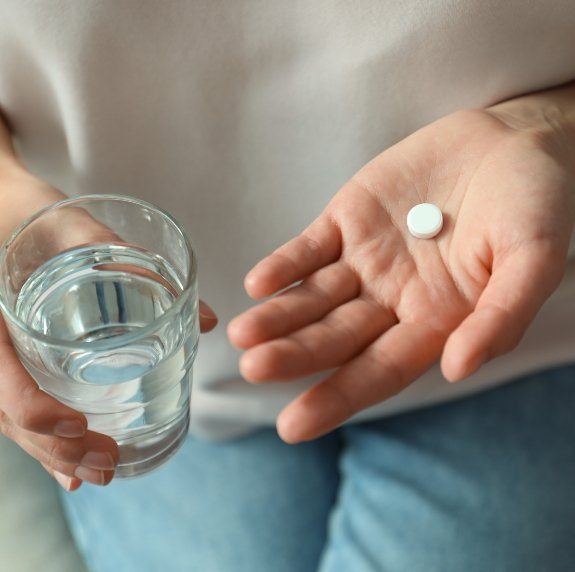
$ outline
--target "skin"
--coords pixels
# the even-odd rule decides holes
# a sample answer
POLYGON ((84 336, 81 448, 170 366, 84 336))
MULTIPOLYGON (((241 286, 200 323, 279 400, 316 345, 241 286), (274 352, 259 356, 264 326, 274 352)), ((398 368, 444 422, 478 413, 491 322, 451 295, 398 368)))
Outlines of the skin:
POLYGON ((246 351, 239 362, 242 375, 251 383, 286 381, 326 370, 332 370, 321 383, 299 396, 280 413, 277 423, 279 435, 290 444, 313 439, 330 431, 361 410, 399 393, 439 360, 444 377, 452 383, 466 378, 488 361, 515 348, 540 308, 560 283, 565 270, 568 247, 575 217, 575 90, 574 84, 519 98, 487 109, 459 111, 428 125, 374 158, 345 184, 308 228, 256 265, 245 278, 245 289, 256 301, 275 294, 234 319, 228 326, 228 335, 233 345, 246 351), (422 202, 436 203, 444 214, 444 229, 433 241, 413 238, 404 224, 410 207, 422 202))
MULTIPOLYGON (((451 382, 465 378, 488 360, 514 348, 543 302, 557 286, 564 271, 568 242, 575 218, 575 121, 575 88, 569 86, 506 102, 490 109, 457 112, 419 131, 370 161, 337 193, 321 215, 305 231, 258 264, 245 278, 246 291, 256 300, 276 294, 233 320, 227 328, 230 341, 245 352, 239 365, 244 378, 255 383, 296 378, 335 367, 334 374, 287 406, 278 419, 278 433, 289 444, 314 438, 333 429, 356 412, 398 392, 440 359, 444 374, 451 382), (426 201, 440 205, 446 220, 442 233, 432 241, 417 240, 407 234, 403 222, 411 205, 426 201)), ((43 464, 65 489, 74 490, 85 480, 95 484, 109 484, 118 459, 117 444, 108 437, 87 430, 86 417, 44 394, 21 366, 0 319, 0 430, 43 464), (103 453, 96 462, 85 454, 103 453)), ((34 211, 63 197, 60 192, 26 171, 14 152, 7 127, 0 120, 0 241, 34 211)), ((200 310, 202 331, 210 331, 218 322, 212 310, 202 302, 200 310)))
MULTIPOLYGON (((116 442, 110 437, 88 430, 86 419, 84 415, 60 403, 39 389, 35 381, 30 377, 17 358, 2 318, 0 318, 0 431, 41 463, 48 472, 67 490, 75 490, 85 481, 99 485, 106 485, 112 480, 118 459, 118 448, 116 442)), ((27 171, 15 154, 7 127, 0 117, 0 222, 0 243, 4 240, 15 227, 37 210, 63 198, 63 194, 27 171)), ((63 236, 65 240, 77 240, 79 232, 86 241, 103 239, 110 232, 84 217, 77 222, 73 220, 64 221, 67 231, 63 236)), ((200 302, 200 324, 202 332, 208 332, 216 326, 217 318, 207 304, 200 302)))

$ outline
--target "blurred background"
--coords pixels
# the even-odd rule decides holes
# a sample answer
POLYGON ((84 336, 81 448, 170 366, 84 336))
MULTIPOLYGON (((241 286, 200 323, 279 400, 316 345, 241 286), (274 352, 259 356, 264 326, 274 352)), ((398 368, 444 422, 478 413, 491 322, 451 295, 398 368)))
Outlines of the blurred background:
POLYGON ((0 572, 87 572, 76 550, 67 527, 57 493, 57 483, 47 474, 39 463, 2 435, 0 435, 0 572))

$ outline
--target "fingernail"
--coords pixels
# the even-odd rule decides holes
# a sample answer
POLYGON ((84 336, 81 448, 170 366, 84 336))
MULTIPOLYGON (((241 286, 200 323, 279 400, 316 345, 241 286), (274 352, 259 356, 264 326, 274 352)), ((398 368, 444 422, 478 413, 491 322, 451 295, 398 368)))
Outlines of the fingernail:
POLYGON ((101 452, 88 452, 81 458, 80 464, 86 467, 102 470, 112 470, 116 467, 113 458, 109 453, 101 452))
POLYGON ((212 321, 217 321, 217 317, 214 312, 201 311, 200 309, 199 314, 201 319, 212 321))
POLYGON ((210 306, 202 300, 200 300, 198 305, 198 309, 200 317, 204 319, 213 320, 217 320, 217 316, 210 306))
POLYGON ((72 478, 57 471, 54 471, 53 475, 56 480, 66 491, 70 491, 72 487, 72 478))
POLYGON ((54 435, 66 438, 75 438, 82 437, 85 433, 85 429, 81 422, 74 420, 60 420, 55 426, 53 431, 54 435))
POLYGON ((105 479, 103 472, 83 466, 79 466, 75 469, 74 474, 75 476, 80 479, 96 485, 104 485, 105 479))

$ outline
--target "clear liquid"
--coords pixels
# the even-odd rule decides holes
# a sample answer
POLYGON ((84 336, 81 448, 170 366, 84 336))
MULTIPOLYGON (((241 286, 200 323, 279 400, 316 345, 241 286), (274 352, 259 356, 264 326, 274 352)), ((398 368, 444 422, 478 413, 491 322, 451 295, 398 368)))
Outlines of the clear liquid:
POLYGON ((43 389, 68 405, 86 414, 90 429, 112 436, 120 445, 120 463, 116 475, 131 476, 151 470, 175 450, 185 434, 189 418, 191 367, 196 351, 198 335, 194 304, 184 305, 178 316, 152 332, 142 330, 160 318, 178 300, 183 287, 175 271, 162 257, 138 248, 116 245, 96 245, 66 251, 42 265, 24 283, 16 303, 16 313, 28 326, 46 335, 69 342, 83 342, 79 350, 38 344, 35 359, 23 358, 24 363, 43 389))

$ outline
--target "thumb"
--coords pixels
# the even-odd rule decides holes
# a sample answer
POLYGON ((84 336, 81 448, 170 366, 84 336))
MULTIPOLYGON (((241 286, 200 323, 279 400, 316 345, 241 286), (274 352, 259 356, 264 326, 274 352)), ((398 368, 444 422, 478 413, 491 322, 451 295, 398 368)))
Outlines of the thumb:
POLYGON ((441 363, 441 368, 445 378, 452 382, 458 381, 472 374, 487 361, 510 351, 517 346, 542 305, 558 286, 565 270, 565 253, 552 241, 538 241, 495 258, 491 277, 474 310, 450 335, 444 347, 441 363))

